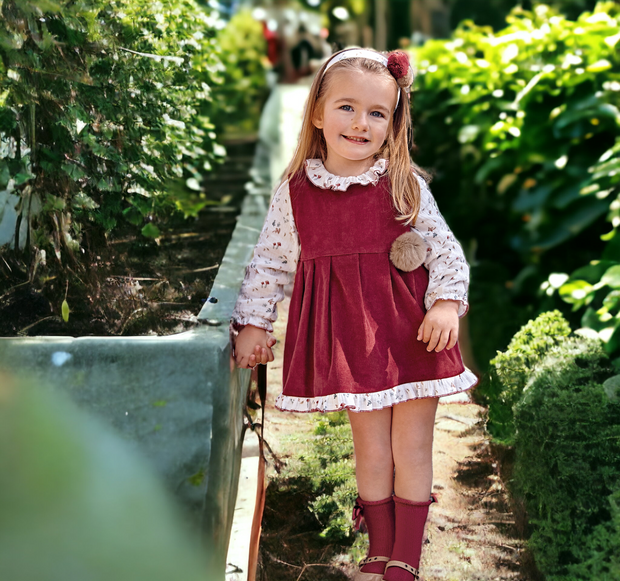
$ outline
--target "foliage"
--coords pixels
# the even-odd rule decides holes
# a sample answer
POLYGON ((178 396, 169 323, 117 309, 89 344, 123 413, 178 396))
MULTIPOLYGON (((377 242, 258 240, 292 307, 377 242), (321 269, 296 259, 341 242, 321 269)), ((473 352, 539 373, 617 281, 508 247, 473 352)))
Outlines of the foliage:
POLYGON ((219 130, 228 135, 240 133, 245 135, 257 133, 261 109, 268 94, 266 75, 268 64, 266 43, 263 34, 261 24, 255 20, 249 10, 244 9, 236 13, 224 28, 218 32, 217 41, 221 51, 221 57, 226 66, 222 74, 222 83, 214 87, 214 96, 218 110, 214 120, 219 130))
POLYGON ((534 320, 530 321, 516 333, 505 352, 499 352, 492 361, 488 377, 479 389, 488 407, 487 429, 496 440, 512 445, 515 434, 513 408, 521 398, 536 367, 551 349, 562 343, 571 333, 570 326, 558 310, 542 314, 534 320))
MULTIPOLYGON (((577 269, 559 289, 559 293, 563 300, 573 305, 573 310, 585 309, 581 321, 582 326, 594 330, 605 344, 606 351, 612 355, 620 356, 620 195, 611 203, 608 219, 612 226, 611 231, 601 237, 606 243, 599 260, 591 261, 589 265, 577 269)), ((617 192, 620 185, 620 137, 615 145, 602 155, 598 163, 590 170, 593 176, 593 183, 591 187, 595 190, 597 195, 607 195, 611 192, 617 192)), ((620 364, 620 357, 615 361, 620 364)))
POLYGON ((329 413, 317 422, 313 437, 308 441, 306 450, 298 455, 292 469, 296 476, 307 479, 310 483, 314 498, 310 504, 310 509, 323 527, 322 536, 328 539, 340 541, 350 538, 353 532, 351 517, 353 507, 357 494, 352 438, 346 412, 329 413))
POLYGON ((0 241, 25 249, 31 245, 50 250, 58 261, 71 257, 98 232, 110 232, 122 218, 141 228, 146 237, 158 237, 157 218, 176 209, 192 215, 208 202, 197 194, 188 197, 186 186, 199 192, 202 172, 223 152, 212 131, 210 86, 221 67, 213 34, 220 22, 199 8, 193 0, 77 0, 24 0, 3 2, 0 24, 0 187, 0 213, 17 213, 16 234, 0 241))
POLYGON ((615 581, 620 578, 620 488, 608 498, 611 518, 607 521, 598 525, 588 538, 582 552, 583 556, 578 564, 569 566, 569 573, 572 579, 581 580, 615 581))
POLYGON ((496 305, 508 304, 512 311, 491 310, 484 305, 488 292, 472 293, 472 302, 474 345, 478 336, 485 337, 487 349, 479 359, 489 361, 494 350, 524 321, 540 312, 563 305, 554 291, 565 279, 552 279, 557 287, 541 289, 551 273, 569 272, 601 255, 603 245, 598 237, 606 231, 605 218, 618 194, 616 184, 605 185, 599 170, 616 158, 614 145, 619 135, 620 60, 615 47, 620 39, 617 4, 606 2, 572 22, 543 4, 530 11, 514 8, 506 28, 498 32, 464 21, 450 41, 430 41, 415 55, 420 69, 414 101, 416 139, 422 146, 417 162, 435 170, 434 191, 448 220, 463 243, 472 267, 472 285, 490 288, 504 296, 496 305))
POLYGON ((617 542, 618 531, 612 516, 609 497, 620 492, 620 401, 615 384, 620 377, 615 376, 600 341, 574 336, 551 348, 543 361, 535 368, 522 398, 515 406, 515 440, 516 458, 513 483, 515 493, 524 499, 533 531, 529 543, 539 568, 550 581, 600 578, 576 575, 579 569, 596 567, 600 570, 612 565, 610 558, 586 552, 605 545, 607 551, 617 542), (596 564, 582 565, 589 559, 594 559, 596 564))
POLYGON ((518 3, 526 9, 531 9, 533 4, 539 4, 543 3, 551 6, 570 19, 575 19, 586 10, 593 10, 597 0, 558 0, 546 2, 542 2, 527 0, 450 0, 451 7, 450 16, 451 29, 456 28, 461 21, 467 19, 472 20, 478 25, 491 26, 496 30, 503 28, 505 24, 505 18, 518 3))

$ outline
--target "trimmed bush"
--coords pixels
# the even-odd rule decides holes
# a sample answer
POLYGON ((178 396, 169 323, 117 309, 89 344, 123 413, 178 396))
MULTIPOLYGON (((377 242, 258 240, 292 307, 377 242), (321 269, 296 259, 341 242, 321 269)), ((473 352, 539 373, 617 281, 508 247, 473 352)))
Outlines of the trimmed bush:
POLYGON ((620 577, 620 488, 614 494, 609 497, 609 508, 611 516, 610 520, 597 526, 587 540, 582 552, 583 556, 580 563, 569 567, 569 574, 572 579, 588 581, 594 580, 601 581, 617 581, 620 577))
POLYGON ((574 577, 578 571, 611 569, 615 565, 608 558, 617 541, 617 505, 610 505, 609 497, 620 490, 620 400, 602 384, 615 374, 600 341, 578 336, 567 338, 560 334, 558 343, 534 369, 520 400, 514 407, 515 443, 516 456, 513 487, 515 494, 524 499, 532 531, 529 544, 540 570, 552 581, 600 578, 585 576, 574 577), (600 546, 605 546, 605 554, 600 554, 600 546))
POLYGON ((513 413, 513 407, 521 398, 535 368, 550 350, 566 339, 571 333, 570 326, 559 311, 544 313, 534 320, 529 322, 514 336, 505 352, 498 352, 497 356, 490 362, 491 366, 488 377, 478 391, 488 408, 487 429, 497 441, 509 445, 514 443, 515 431, 513 413))

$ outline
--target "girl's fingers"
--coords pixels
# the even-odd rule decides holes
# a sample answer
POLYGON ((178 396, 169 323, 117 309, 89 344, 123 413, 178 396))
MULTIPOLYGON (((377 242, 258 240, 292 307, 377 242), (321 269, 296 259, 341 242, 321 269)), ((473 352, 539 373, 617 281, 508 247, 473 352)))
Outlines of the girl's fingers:
POLYGON ((458 340, 458 330, 454 329, 453 329, 450 334, 450 340, 447 346, 447 349, 452 349, 456 344, 458 340))
POLYGON ((435 349, 436 353, 441 351, 445 348, 448 343, 449 337, 449 332, 443 332, 441 333, 440 338, 437 345, 435 349))
POLYGON ((417 339, 418 340, 422 340, 423 338, 424 329, 425 325, 424 324, 424 319, 418 330, 417 339))
POLYGON ((427 348, 427 351, 431 352, 435 349, 441 337, 441 332, 438 328, 434 328, 430 337, 427 348))

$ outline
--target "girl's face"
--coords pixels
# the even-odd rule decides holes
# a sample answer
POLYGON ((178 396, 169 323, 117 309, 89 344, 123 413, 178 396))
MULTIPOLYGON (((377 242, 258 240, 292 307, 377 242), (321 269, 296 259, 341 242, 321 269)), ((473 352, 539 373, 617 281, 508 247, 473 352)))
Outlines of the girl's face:
POLYGON ((324 166, 331 173, 345 177, 361 175, 374 164, 374 156, 384 144, 396 104, 397 86, 393 80, 374 73, 351 70, 342 70, 334 74, 325 96, 323 110, 315 113, 313 124, 323 131, 327 146, 327 158, 324 166))

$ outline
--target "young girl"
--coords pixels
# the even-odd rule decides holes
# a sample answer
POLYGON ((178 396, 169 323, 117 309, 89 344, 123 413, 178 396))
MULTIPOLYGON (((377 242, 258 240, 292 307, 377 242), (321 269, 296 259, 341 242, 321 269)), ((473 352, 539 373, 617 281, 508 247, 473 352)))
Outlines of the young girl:
POLYGON ((283 298, 283 287, 296 270, 285 344, 282 392, 275 405, 283 411, 306 412, 347 410, 352 428, 359 496, 353 516, 364 518, 369 533, 369 556, 361 562, 355 581, 417 581, 424 527, 431 502, 433 430, 438 397, 470 389, 477 378, 464 368, 457 344, 459 319, 467 310, 468 269, 462 250, 445 223, 426 184, 409 159, 411 124, 408 95, 413 76, 405 53, 392 53, 389 58, 369 49, 350 49, 334 54, 318 73, 310 91, 297 150, 275 194, 232 318, 241 330, 235 342, 235 360, 243 369, 272 361, 274 339, 268 334, 276 317, 276 303, 283 298))

